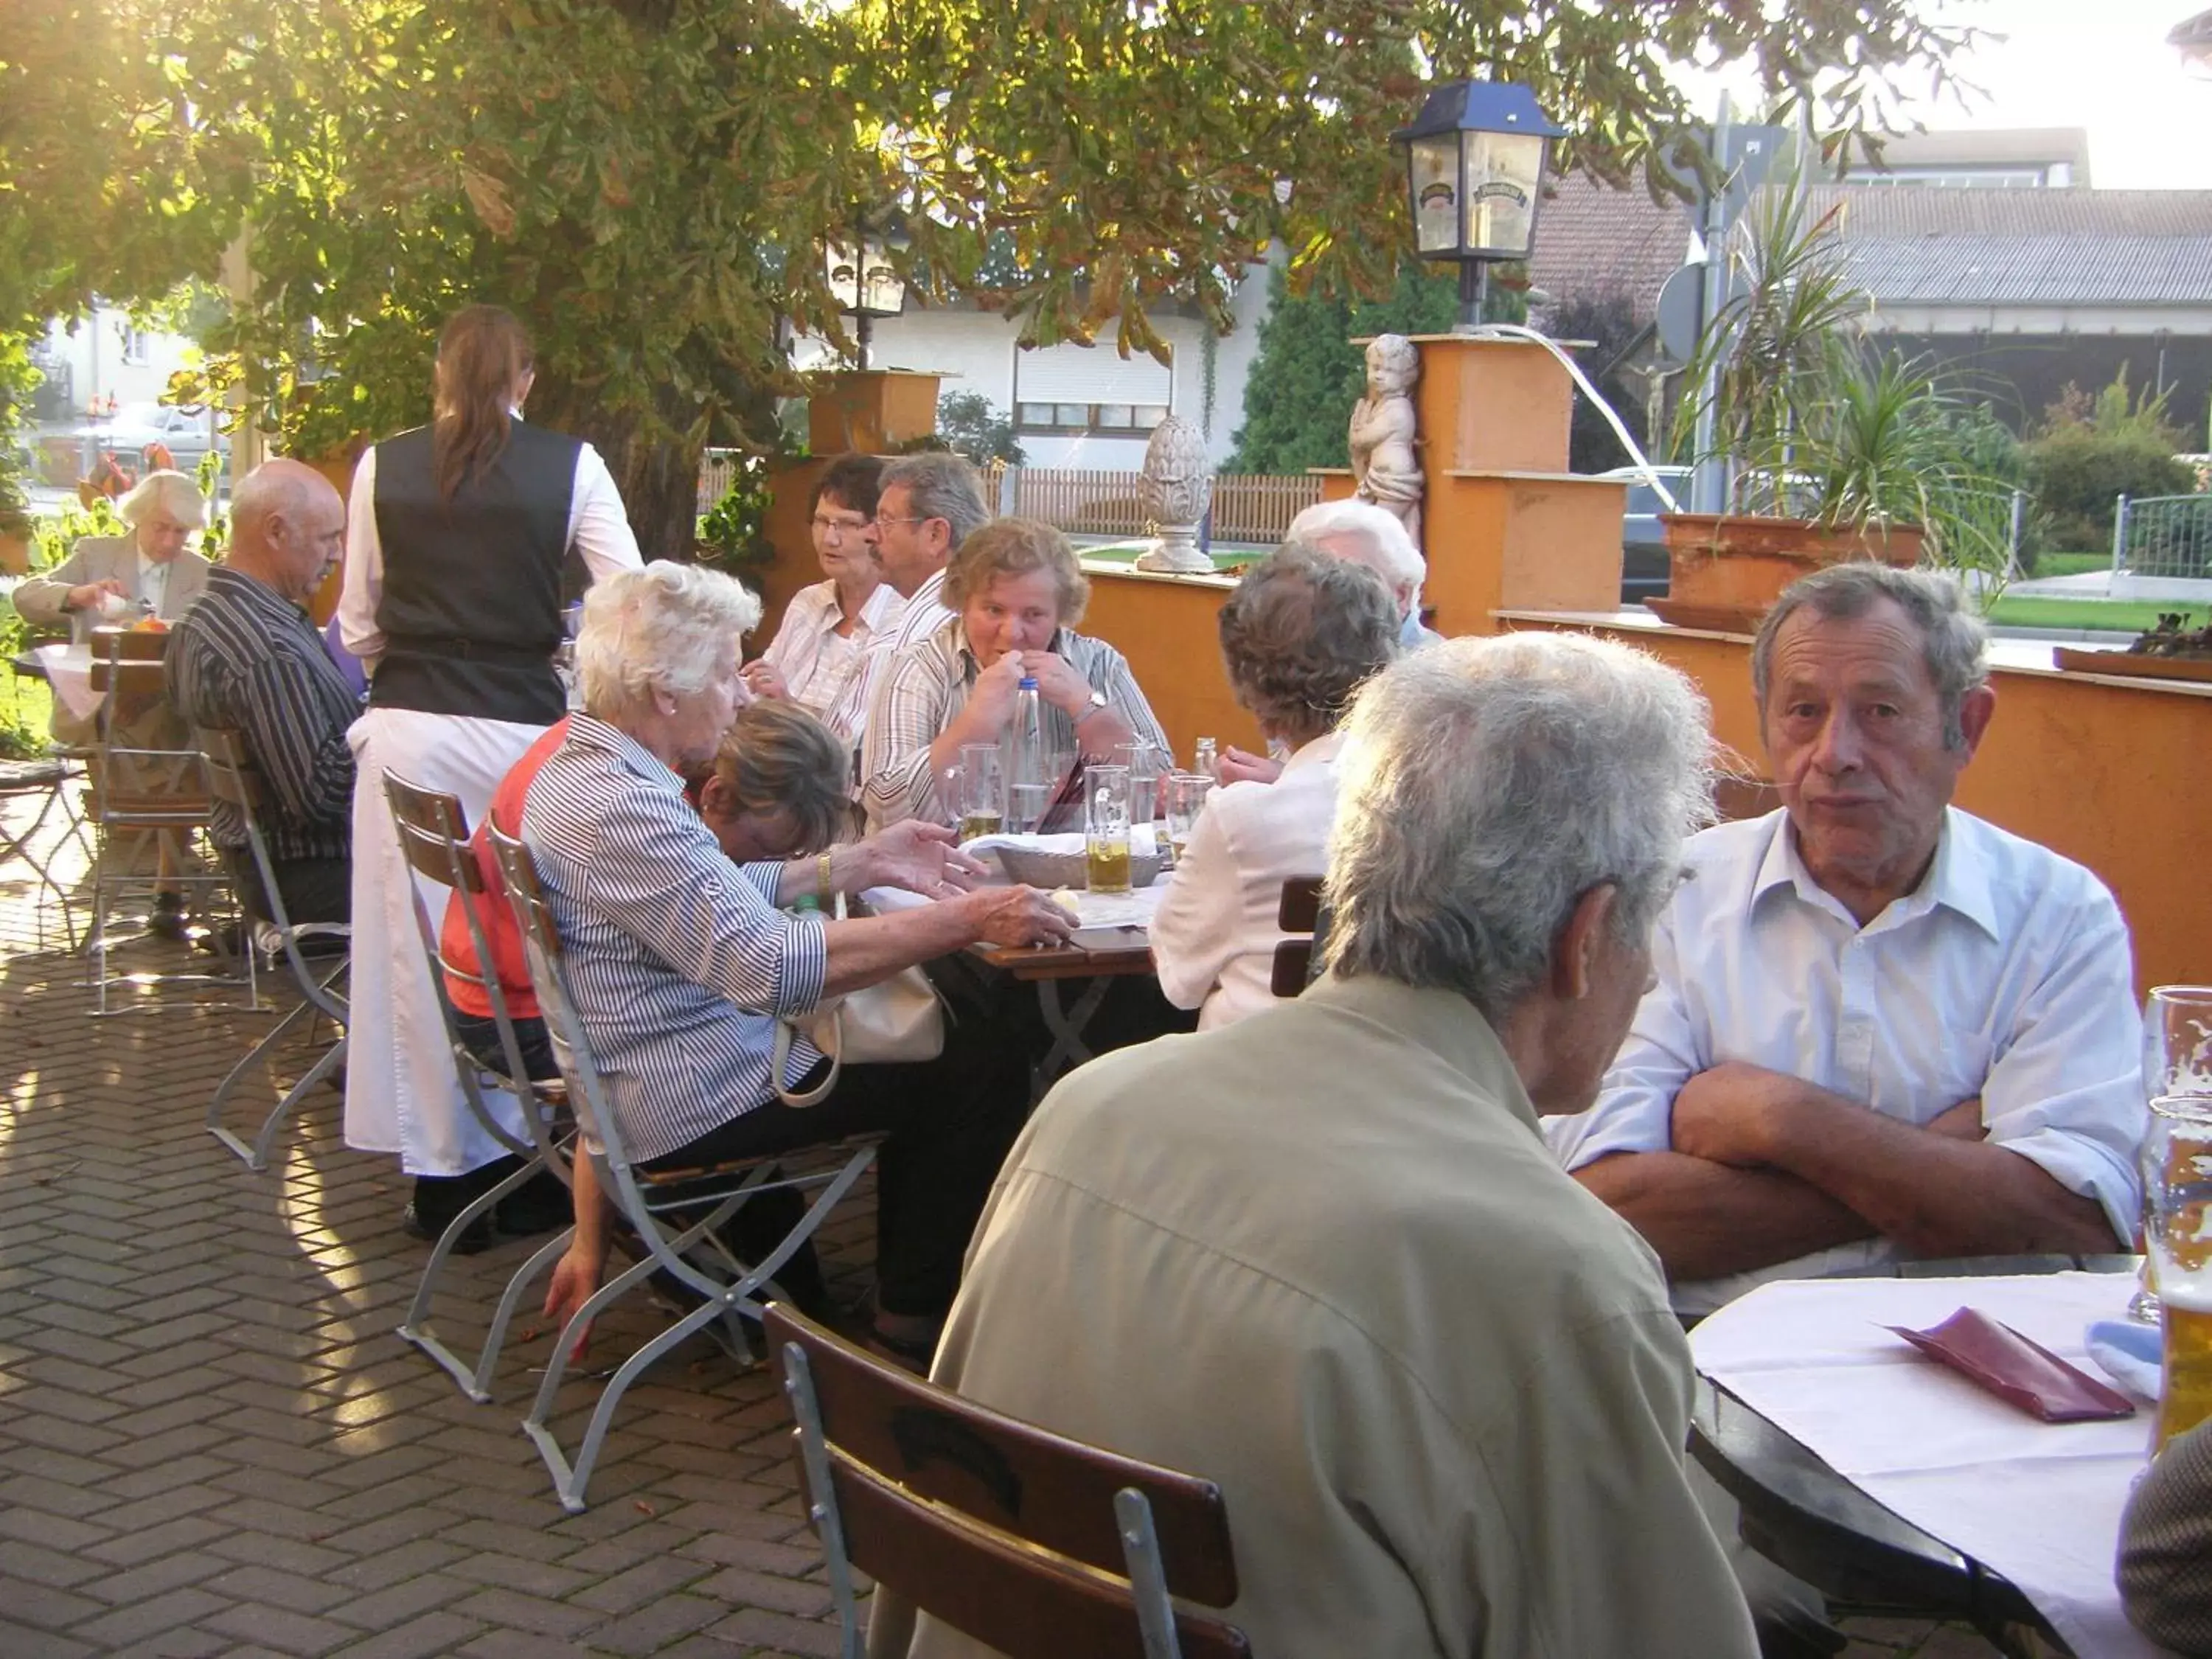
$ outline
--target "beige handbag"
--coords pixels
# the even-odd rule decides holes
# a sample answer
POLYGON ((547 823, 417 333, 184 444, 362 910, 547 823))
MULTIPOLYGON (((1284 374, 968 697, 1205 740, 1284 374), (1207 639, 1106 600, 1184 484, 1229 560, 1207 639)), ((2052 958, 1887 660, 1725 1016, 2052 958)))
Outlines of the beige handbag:
MULTIPOLYGON (((936 1060, 944 1051, 945 1010, 933 984, 919 967, 908 967, 882 981, 835 999, 825 999, 811 1013, 801 1018, 779 1018, 772 1050, 771 1080, 781 1100, 795 1109, 815 1106, 835 1088, 843 1064, 909 1063, 936 1060), (784 1084, 791 1047, 797 1036, 805 1036, 830 1062, 820 1083, 810 1090, 793 1090, 784 1084)), ((837 919, 843 920, 844 900, 838 896, 837 919)))

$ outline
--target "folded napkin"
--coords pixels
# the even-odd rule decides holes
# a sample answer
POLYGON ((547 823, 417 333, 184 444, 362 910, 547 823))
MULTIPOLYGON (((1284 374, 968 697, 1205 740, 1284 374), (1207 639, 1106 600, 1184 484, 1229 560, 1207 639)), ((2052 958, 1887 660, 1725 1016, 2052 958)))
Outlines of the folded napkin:
POLYGON ((1893 1325, 1887 1328, 1929 1356, 1954 1369, 1990 1393, 2047 1423, 2072 1423, 2132 1416, 2133 1402, 2008 1326, 1972 1308, 1962 1307, 1942 1323, 1922 1331, 1893 1325))
MULTIPOLYGON (((1087 838, 1082 832, 1043 834, 998 833, 977 837, 961 844, 961 850, 980 858, 1004 848, 1054 854, 1080 856, 1086 851, 1087 838)), ((1147 856, 1156 851, 1154 826, 1148 823, 1133 825, 1129 832, 1133 854, 1147 856)))
POLYGON ((2131 1321, 2097 1321, 2086 1327, 2085 1341, 2087 1355, 2124 1387, 2147 1401, 2158 1401, 2162 1395, 2162 1336, 2158 1328, 2131 1321))

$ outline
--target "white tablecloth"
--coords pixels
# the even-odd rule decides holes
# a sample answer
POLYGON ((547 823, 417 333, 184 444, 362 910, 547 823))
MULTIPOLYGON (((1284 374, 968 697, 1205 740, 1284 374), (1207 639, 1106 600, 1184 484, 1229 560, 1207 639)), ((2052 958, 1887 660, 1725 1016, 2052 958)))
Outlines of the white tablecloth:
POLYGON ((2092 1321, 2121 1317, 2136 1283, 2131 1275, 2069 1273, 2053 1275, 1949 1279, 1848 1279, 1777 1282, 1762 1286, 1710 1316, 1690 1338, 1698 1368, 1898 1515, 2014 1583, 2041 1612, 2080 1659, 2145 1659, 2165 1653, 2125 1622, 2113 1579, 2118 1522, 2130 1489, 2143 1467, 2154 1417, 2147 1408, 2130 1419, 2073 1425, 2042 1424, 1916 1351, 1882 1326, 1926 1328, 1970 1305, 2008 1325, 2100 1380, 2104 1376, 2086 1356, 2082 1333, 2092 1321))
POLYGON ((103 696, 94 691, 90 684, 90 647, 79 644, 53 643, 33 647, 31 654, 39 664, 57 699, 70 714, 81 720, 90 720, 96 713, 103 696))

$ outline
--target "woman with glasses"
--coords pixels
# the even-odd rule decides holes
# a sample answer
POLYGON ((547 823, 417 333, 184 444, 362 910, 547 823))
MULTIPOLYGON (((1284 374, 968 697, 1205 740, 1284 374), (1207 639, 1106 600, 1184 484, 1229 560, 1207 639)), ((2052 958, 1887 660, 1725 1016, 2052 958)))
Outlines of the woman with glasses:
POLYGON ((848 745, 857 740, 860 727, 844 693, 861 666, 871 641, 896 623, 906 604, 884 574, 875 556, 875 519, 883 460, 874 456, 847 454, 832 462, 815 488, 810 509, 811 541, 826 580, 802 589, 789 602, 776 635, 763 654, 744 670, 746 685, 759 698, 793 702, 829 725, 848 745))

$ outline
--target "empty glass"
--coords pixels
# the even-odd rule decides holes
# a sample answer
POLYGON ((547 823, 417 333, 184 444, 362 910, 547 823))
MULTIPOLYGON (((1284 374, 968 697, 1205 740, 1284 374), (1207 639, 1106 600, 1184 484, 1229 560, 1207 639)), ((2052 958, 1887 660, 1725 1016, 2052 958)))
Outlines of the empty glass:
POLYGON ((1179 862, 1183 856, 1194 827, 1215 781, 1209 774, 1192 772, 1171 772, 1161 782, 1162 804, 1173 857, 1179 862))
POLYGON ((1088 886, 1092 892, 1121 894, 1132 890, 1129 769, 1115 764, 1088 767, 1084 780, 1085 806, 1085 842, 1088 886))
POLYGON ((1159 817, 1158 780, 1167 769, 1165 750, 1143 739, 1115 746, 1113 761, 1128 769, 1130 782, 1130 816, 1133 825, 1150 826, 1159 817))
POLYGON ((963 744, 957 775, 954 806, 962 842, 999 833, 1004 826, 1006 807, 1005 775, 1000 746, 995 744, 963 744))

